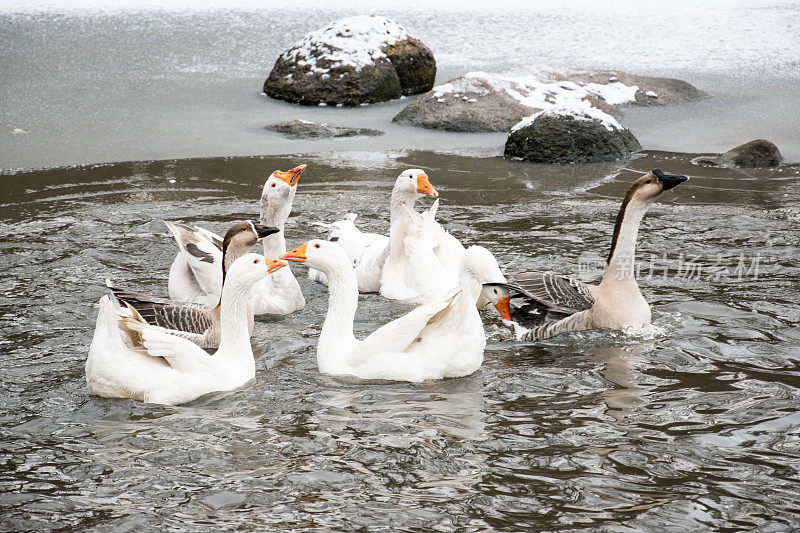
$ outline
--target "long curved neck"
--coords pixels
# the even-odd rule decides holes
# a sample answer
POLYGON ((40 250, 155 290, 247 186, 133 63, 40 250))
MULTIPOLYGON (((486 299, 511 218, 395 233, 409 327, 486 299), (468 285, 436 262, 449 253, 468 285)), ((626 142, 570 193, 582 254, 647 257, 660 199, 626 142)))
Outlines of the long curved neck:
POLYGON ((237 283, 233 283, 229 282, 223 285, 220 307, 221 337, 218 351, 215 357, 221 356, 237 360, 253 357, 250 341, 249 322, 250 307, 248 290, 237 283))
POLYGON ((353 328, 354 319, 358 303, 358 288, 355 270, 347 264, 336 266, 327 271, 329 298, 328 310, 319 339, 319 347, 324 348, 330 346, 341 346, 344 341, 354 341, 353 328))
POLYGON ((639 228, 643 217, 649 207, 650 203, 634 199, 624 202, 619 211, 615 225, 615 230, 605 272, 601 284, 606 284, 618 282, 635 282, 635 252, 639 228))
POLYGON ((283 202, 271 201, 262 201, 261 208, 260 222, 265 225, 276 227, 280 230, 279 232, 268 236, 262 240, 263 244, 264 254, 266 257, 275 258, 286 252, 286 248, 284 232, 285 225, 291 211, 296 188, 293 188, 289 193, 288 197, 283 202))

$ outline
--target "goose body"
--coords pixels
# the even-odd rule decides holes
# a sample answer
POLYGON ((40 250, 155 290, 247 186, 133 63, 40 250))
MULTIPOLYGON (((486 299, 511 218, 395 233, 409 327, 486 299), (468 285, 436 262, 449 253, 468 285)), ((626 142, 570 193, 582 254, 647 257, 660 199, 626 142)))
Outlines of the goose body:
POLYGON ((541 340, 569 331, 607 328, 615 330, 643 327, 651 323, 651 309, 640 290, 635 277, 635 248, 640 224, 644 215, 655 200, 664 192, 687 180, 686 176, 664 174, 660 169, 655 169, 634 182, 627 192, 617 217, 611 248, 602 280, 598 285, 590 285, 575 279, 544 272, 528 271, 509 273, 507 283, 488 285, 483 292, 495 305, 503 318, 513 324, 517 338, 525 340, 541 340))
POLYGON ((328 241, 313 240, 281 256, 286 260, 306 263, 324 273, 329 281, 329 306, 317 347, 317 359, 319 370, 327 374, 355 376, 362 379, 380 379, 415 382, 468 375, 480 367, 486 342, 481 320, 475 305, 483 284, 491 280, 505 280, 493 256, 485 248, 473 247, 465 254, 461 264, 459 282, 437 298, 416 308, 406 315, 379 328, 362 341, 353 335, 353 322, 358 302, 358 289, 355 272, 343 248, 328 241))
MULTIPOLYGON (((220 304, 218 298, 214 306, 201 303, 182 302, 160 298, 114 287, 108 279, 106 284, 119 301, 135 309, 148 324, 163 328, 170 333, 186 338, 204 348, 215 348, 220 344, 221 336, 220 304)), ((224 284, 225 271, 240 257, 251 252, 259 240, 278 232, 277 228, 246 221, 233 225, 222 240, 221 259, 216 266, 220 269, 220 281, 224 284)), ((249 334, 252 335, 254 323, 252 305, 248 305, 247 318, 249 334)), ((182 232, 184 224, 168 223, 182 232)))
MULTIPOLYGON (((177 242, 179 250, 170 269, 169 284, 169 298, 175 301, 198 303, 214 307, 218 302, 222 285, 221 254, 222 238, 203 228, 164 221, 177 242)), ((291 209, 300 175, 307 165, 301 165, 285 172, 275 171, 267 179, 262 190, 261 203, 261 224, 278 228, 281 234, 263 239, 264 253, 267 257, 276 257, 286 251, 283 231, 291 209)), ((257 283, 252 290, 251 300, 254 314, 290 314, 304 308, 305 302, 299 285, 289 269, 284 269, 257 283)))
MULTIPOLYGON (((389 253, 389 237, 376 233, 363 232, 353 223, 358 215, 354 213, 347 213, 343 219, 330 224, 331 231, 328 237, 328 242, 336 242, 345 252, 355 269, 359 292, 366 293, 375 293, 380 291, 380 283, 382 271, 389 253)), ((327 278, 323 273, 315 269, 309 269, 309 279, 327 285, 327 278)))
POLYGON ((90 394, 108 398, 130 398, 149 403, 174 404, 186 403, 210 392, 231 390, 243 385, 255 376, 255 363, 250 343, 247 322, 250 289, 255 282, 268 274, 268 270, 286 264, 255 254, 247 254, 238 259, 231 267, 221 294, 221 339, 219 348, 213 357, 193 342, 145 322, 132 307, 122 307, 114 295, 106 295, 100 301, 96 326, 85 367, 87 384, 90 394))

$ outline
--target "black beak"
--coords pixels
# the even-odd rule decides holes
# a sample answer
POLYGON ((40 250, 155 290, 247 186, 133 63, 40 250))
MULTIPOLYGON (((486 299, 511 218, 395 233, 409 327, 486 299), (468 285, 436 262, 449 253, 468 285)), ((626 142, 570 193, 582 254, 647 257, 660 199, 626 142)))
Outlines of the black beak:
POLYGON ((659 181, 662 185, 662 190, 665 191, 675 187, 680 184, 688 180, 689 177, 682 175, 677 175, 665 174, 661 169, 655 168, 651 172, 659 181))
POLYGON ((258 224, 253 224, 257 234, 258 239, 262 239, 268 236, 280 232, 279 228, 258 224))

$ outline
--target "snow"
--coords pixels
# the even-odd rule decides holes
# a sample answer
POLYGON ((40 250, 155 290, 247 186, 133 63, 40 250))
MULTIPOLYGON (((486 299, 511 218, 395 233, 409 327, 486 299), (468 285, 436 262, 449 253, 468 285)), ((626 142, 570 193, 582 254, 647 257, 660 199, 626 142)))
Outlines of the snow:
POLYGON ((591 101, 581 100, 576 102, 554 107, 537 112, 525 118, 514 126, 511 130, 512 132, 530 125, 540 116, 544 115, 555 116, 570 116, 577 120, 586 121, 600 121, 607 131, 624 130, 623 126, 612 116, 591 105, 591 101))
POLYGON ((472 95, 482 96, 502 92, 523 105, 537 111, 513 127, 512 131, 528 125, 544 112, 565 116, 572 116, 578 120, 599 120, 608 131, 624 129, 612 116, 593 106, 588 98, 595 97, 612 106, 634 102, 640 87, 626 85, 613 78, 606 84, 576 82, 564 79, 581 72, 566 70, 557 70, 550 68, 521 67, 496 73, 478 71, 470 72, 459 78, 433 88, 431 97, 442 103, 445 96, 461 97, 464 101, 473 102, 477 101, 472 95))
POLYGON ((385 46, 394 44, 412 36, 399 25, 385 18, 372 15, 365 15, 341 19, 328 25, 324 28, 310 33, 281 55, 281 58, 297 65, 312 73, 327 74, 331 69, 345 66, 360 70, 369 65, 373 65, 379 59, 387 57, 382 50, 385 46), (326 61, 326 67, 317 65, 320 60, 326 61))

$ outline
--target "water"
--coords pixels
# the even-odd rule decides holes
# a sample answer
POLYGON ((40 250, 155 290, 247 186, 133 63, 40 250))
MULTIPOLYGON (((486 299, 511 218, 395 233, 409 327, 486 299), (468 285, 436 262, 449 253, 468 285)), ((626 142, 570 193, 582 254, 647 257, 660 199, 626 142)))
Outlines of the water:
MULTIPOLYGON (((366 229, 387 231, 387 198, 395 176, 405 167, 425 167, 442 196, 440 219, 463 243, 489 246, 504 268, 541 268, 593 278, 584 252, 605 253, 621 196, 638 173, 621 164, 544 166, 440 152, 386 151, 307 156, 177 160, 99 165, 10 174, 0 177, 0 265, 5 274, 0 281, 0 524, 2 530, 162 530, 281 529, 429 531, 544 530, 791 530, 800 525, 800 433, 797 406, 800 399, 800 252, 796 238, 800 211, 800 168, 790 165, 778 171, 739 171, 695 166, 689 156, 653 151, 623 165, 639 171, 657 166, 693 178, 665 195, 646 216, 640 237, 641 286, 654 311, 654 329, 634 335, 586 332, 532 344, 514 343, 493 313, 484 314, 489 339, 484 366, 472 376, 417 385, 361 382, 318 374, 313 353, 327 303, 326 289, 301 278, 308 308, 293 316, 259 319, 252 341, 257 348, 257 378, 233 393, 212 395, 178 408, 88 397, 83 369, 105 276, 124 286, 163 295, 175 247, 159 219, 189 220, 221 232, 232 220, 256 216, 259 191, 267 172, 308 162, 287 228, 289 247, 321 235, 312 222, 331 220, 352 209, 366 229)), ((360 335, 406 311, 404 305, 362 294, 355 327, 360 335)))
POLYGON ((755 138, 767 138, 776 143, 790 163, 800 161, 798 78, 800 74, 800 1, 709 0, 704 2, 525 2, 511 7, 472 1, 449 1, 445 8, 401 0, 376 5, 360 0, 316 5, 312 2, 236 1, 168 2, 165 9, 130 1, 94 0, 33 0, 24 3, 0 0, 0 170, 119 161, 195 157, 409 149, 466 150, 489 148, 499 155, 506 138, 503 134, 450 134, 391 124, 391 120, 411 99, 354 109, 304 108, 268 99, 259 93, 277 56, 306 33, 340 17, 374 12, 395 19, 420 37, 436 54, 439 84, 471 70, 495 71, 519 65, 548 64, 558 67, 609 68, 685 79, 714 96, 706 102, 671 108, 632 109, 622 118, 647 149, 694 152, 722 152, 755 138), (384 137, 296 142, 264 130, 265 125, 296 118, 385 131, 384 137))

